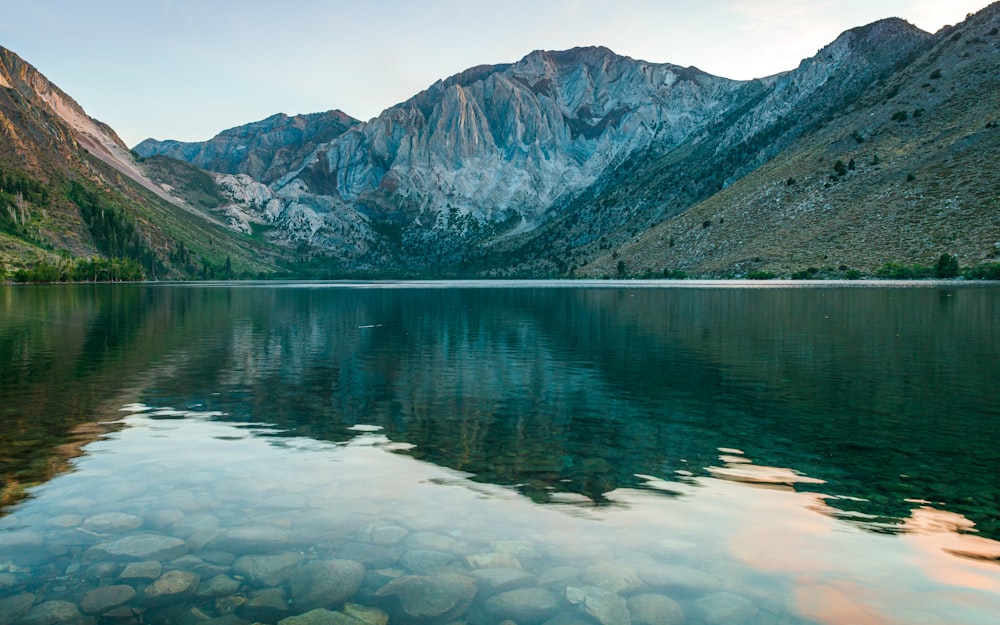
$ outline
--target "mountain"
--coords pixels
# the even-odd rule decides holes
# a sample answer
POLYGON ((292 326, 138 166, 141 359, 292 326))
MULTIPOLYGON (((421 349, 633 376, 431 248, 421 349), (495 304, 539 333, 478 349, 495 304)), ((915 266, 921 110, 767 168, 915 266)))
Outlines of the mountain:
MULTIPOLYGON (((581 264, 579 275, 660 274, 664 271, 713 276, 780 275, 846 275, 850 269, 869 276, 888 263, 933 265, 942 253, 956 256, 964 267, 1000 261, 1000 197, 1000 170, 994 156, 1000 153, 1000 28, 1000 4, 994 4, 956 26, 946 28, 916 48, 916 57, 871 83, 857 95, 752 169, 675 217, 635 233, 612 248, 597 250, 581 264)), ((637 186, 651 189, 667 188, 675 182, 651 161, 636 169, 637 186)), ((620 186, 617 191, 630 208, 641 205, 639 187, 620 186)))
POLYGON ((278 113, 264 120, 223 131, 211 140, 199 142, 160 141, 149 138, 132 148, 142 159, 161 155, 191 163, 209 171, 232 174, 245 174, 264 183, 271 183, 295 167, 320 144, 328 142, 361 123, 338 109, 323 113, 289 116, 278 113))
POLYGON ((113 133, 11 52, 0 54, 0 260, 14 269, 63 253, 129 258, 142 263, 148 276, 252 275, 309 271, 309 275, 512 276, 748 275, 872 273, 888 262, 929 264, 946 252, 968 265, 997 258, 1000 236, 997 212, 997 128, 1000 7, 998 3, 932 36, 895 17, 850 30, 788 72, 745 82, 713 76, 698 69, 632 59, 600 47, 533 52, 515 63, 478 66, 445 79, 365 123, 336 110, 308 115, 280 115, 225 131, 203 143, 145 140, 131 154, 113 133))
POLYGON ((175 196, 147 176, 144 169, 112 129, 91 117, 69 96, 16 54, 0 47, 0 275, 42 264, 54 270, 53 280, 85 265, 97 277, 121 277, 120 268, 128 267, 127 277, 161 278, 205 275, 214 267, 253 273, 272 271, 282 251, 237 237, 219 221, 175 196), (92 257, 115 263, 91 263, 92 257))
MULTIPOLYGON (((252 222, 270 226, 269 237, 285 245, 304 245, 336 266, 458 275, 616 275, 624 253, 648 232, 651 241, 667 240, 669 252, 644 244, 641 255, 624 263, 625 272, 661 274, 669 266, 689 272, 731 274, 755 269, 706 244, 684 259, 677 233, 664 239, 659 234, 668 224, 703 225, 706 219, 691 222, 696 208, 754 179, 750 175, 841 125, 846 116, 874 115, 870 108, 929 54, 960 45, 949 39, 951 31, 930 35, 900 19, 890 18, 848 31, 789 72, 751 81, 734 81, 689 68, 630 59, 596 46, 559 52, 535 51, 514 64, 478 66, 439 82, 367 123, 358 123, 328 141, 312 144, 310 153, 283 174, 273 167, 266 177, 216 177, 234 203, 227 208, 232 227, 246 230, 252 222)), ((213 139, 217 173, 249 173, 250 158, 268 159, 222 138, 229 133, 252 134, 236 128, 213 139)), ((927 261, 928 250, 917 258, 904 253, 887 260, 927 261)), ((956 82, 948 88, 979 90, 989 85, 956 82)), ((797 270, 792 252, 773 263, 797 270)), ((868 268, 884 259, 835 263, 868 268)), ((991 59, 968 56, 967 62, 983 68, 991 59)), ((988 21, 996 5, 976 18, 988 21)), ((197 163, 195 157, 176 150, 172 153, 197 163)), ((749 227, 737 218, 729 228, 749 227)))

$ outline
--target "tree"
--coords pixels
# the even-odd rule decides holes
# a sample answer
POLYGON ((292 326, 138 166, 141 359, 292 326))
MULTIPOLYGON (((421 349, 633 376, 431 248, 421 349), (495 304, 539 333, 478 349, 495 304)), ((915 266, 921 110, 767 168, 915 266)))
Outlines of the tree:
POLYGON ((934 270, 936 277, 945 279, 957 277, 960 271, 957 257, 949 255, 948 253, 943 253, 936 262, 934 270))

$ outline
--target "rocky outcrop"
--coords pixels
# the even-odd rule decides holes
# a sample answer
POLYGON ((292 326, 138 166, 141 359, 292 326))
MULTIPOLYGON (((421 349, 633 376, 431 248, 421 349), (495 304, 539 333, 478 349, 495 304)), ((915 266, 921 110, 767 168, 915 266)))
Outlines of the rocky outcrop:
POLYGON ((134 147, 134 151, 142 158, 161 155, 188 162, 210 171, 235 175, 245 174, 258 181, 270 183, 297 167, 318 145, 331 141, 361 122, 338 110, 332 110, 327 112, 292 116, 277 114, 260 121, 225 130, 210 140, 202 142, 159 141, 155 139, 147 139, 134 147))

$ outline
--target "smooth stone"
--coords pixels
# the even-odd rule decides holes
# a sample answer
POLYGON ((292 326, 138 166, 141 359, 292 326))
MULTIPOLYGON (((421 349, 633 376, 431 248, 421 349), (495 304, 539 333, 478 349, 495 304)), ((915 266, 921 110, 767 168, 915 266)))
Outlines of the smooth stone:
POLYGON ((204 621, 200 621, 197 625, 247 625, 246 621, 233 614, 230 614, 204 621))
POLYGON ((10 625, 30 610, 34 602, 35 595, 30 593, 24 593, 5 598, 0 600, 0 625, 10 625))
POLYGON ((119 569, 119 565, 111 562, 99 562, 88 567, 83 573, 83 578, 89 580, 96 580, 109 579, 115 575, 119 569))
POLYGON ((288 615, 288 602, 284 591, 279 588, 268 588, 253 592, 249 597, 242 610, 242 615, 244 619, 255 622, 274 622, 288 615))
POLYGON ((34 606, 18 621, 16 625, 77 625, 84 620, 76 605, 68 602, 52 600, 44 602, 34 606))
POLYGON ((583 587, 567 587, 566 592, 566 599, 581 612, 594 618, 603 625, 631 625, 631 618, 624 598, 604 589, 592 586, 583 587))
POLYGON ((146 604, 152 606, 160 606, 184 599, 195 594, 200 583, 198 575, 192 572, 175 570, 164 574, 145 589, 143 599, 146 604))
POLYGON ((538 556, 536 547, 533 543, 526 541, 495 541, 490 544, 496 553, 507 553, 519 558, 534 558, 538 556))
POLYGON ((151 560, 162 561, 172 560, 187 552, 187 544, 179 538, 155 534, 137 534, 123 537, 102 545, 95 546, 94 550, 112 559, 118 559, 147 561, 151 560))
POLYGON ((358 541, 381 545, 391 545, 396 544, 403 540, 409 534, 409 530, 395 523, 380 521, 369 523, 355 534, 358 541))
POLYGON ((159 577, 162 573, 162 565, 156 561, 144 561, 142 562, 133 562, 128 564, 119 576, 119 579, 146 579, 153 580, 159 577))
POLYGON ((542 572, 538 577, 538 584, 541 586, 558 590, 560 594, 564 593, 566 587, 573 586, 582 585, 581 578, 581 570, 574 567, 561 566, 548 569, 542 572))
POLYGON ((599 587, 613 593, 632 592, 644 586, 644 582, 634 570, 626 566, 611 562, 606 562, 590 566, 585 569, 581 578, 585 585, 599 587))
POLYGON ((402 576, 390 582, 376 591, 375 597, 397 597, 400 609, 406 617, 416 619, 437 619, 443 622, 460 617, 467 611, 477 593, 477 584, 474 578, 456 574, 445 574, 436 576, 402 576))
POLYGON ((478 580, 483 596, 487 596, 535 585, 536 581, 535 576, 519 568, 487 568, 474 570, 469 573, 478 580))
POLYGON ((278 621, 278 625, 361 625, 361 621, 342 613, 319 608, 302 614, 285 618, 278 621))
POLYGON ((130 585, 113 585, 100 587, 91 591, 84 596, 80 603, 81 611, 88 614, 95 614, 99 615, 118 607, 130 601, 136 597, 136 590, 130 585))
POLYGON ((45 544, 45 536, 41 533, 31 530, 16 530, 10 531, 0 532, 0 552, 16 552, 39 549, 45 544))
POLYGON ((289 539, 288 531, 268 526, 248 526, 224 530, 222 534, 207 544, 215 550, 227 551, 236 554, 264 554, 277 552, 283 550, 289 539))
POLYGON ((534 625, 539 624, 551 618, 558 612, 560 605, 559 597, 544 588, 525 588, 510 591, 495 595, 486 600, 484 607, 488 613, 499 619, 510 619, 521 625, 534 625))
POLYGON ((162 530, 171 526, 182 520, 185 516, 184 512, 178 509, 163 509, 155 512, 146 517, 146 522, 153 527, 162 530))
POLYGON ((17 583, 17 578, 12 574, 8 572, 0 572, 0 589, 12 587, 17 583))
POLYGON ((189 554, 168 562, 168 567, 172 569, 187 570, 197 573, 200 578, 204 579, 229 572, 229 567, 211 564, 198 557, 189 554))
POLYGON ((351 603, 346 603, 343 609, 344 614, 358 620, 366 625, 388 625, 389 615, 382 610, 377 608, 351 603))
POLYGON ((754 603, 742 596, 727 592, 717 592, 697 599, 695 604, 703 619, 707 625, 739 625, 757 617, 758 609, 754 603))
POLYGON ((83 524, 83 528, 90 531, 100 533, 121 533, 131 531, 140 527, 143 523, 143 519, 135 515, 119 512, 108 512, 95 515, 86 519, 83 524))
POLYGON ((83 522, 83 518, 81 515, 71 514, 63 514, 65 515, 60 515, 49 520, 49 524, 56 527, 67 529, 79 526, 83 522))
POLYGON ((656 594, 644 594, 631 597, 626 601, 633 625, 682 625, 685 620, 685 614, 680 604, 668 597, 656 594))
POLYGON ((275 555, 252 555, 239 557, 233 564, 232 569, 234 574, 244 577, 253 585, 261 587, 270 587, 277 586, 286 581, 292 573, 305 558, 302 554, 289 552, 275 555))
POLYGON ((415 575, 431 575, 439 572, 450 564, 457 562, 458 558, 455 554, 444 552, 428 550, 414 550, 406 553, 399 559, 399 564, 415 575))
POLYGON ((215 576, 200 584, 196 592, 196 596, 209 598, 226 596, 237 593, 241 587, 241 583, 237 580, 223 574, 215 576))
POLYGON ((310 610, 317 608, 338 606, 354 596, 360 588, 365 576, 365 568, 361 563, 349 560, 317 560, 305 564, 292 575, 289 581, 292 600, 297 610, 310 610))
POLYGON ((469 566, 473 569, 502 568, 522 568, 521 564, 517 558, 511 554, 499 553, 484 553, 468 555, 465 559, 469 566))
POLYGON ((213 603, 216 614, 225 615, 229 615, 235 612, 245 604, 247 600, 244 596, 236 595, 229 595, 216 598, 213 603))
POLYGON ((415 532, 406 537, 403 543, 406 548, 410 550, 424 550, 448 552, 456 552, 460 550, 460 545, 459 541, 452 537, 430 532, 423 531, 419 532, 415 532))
POLYGON ((694 568, 681 565, 675 565, 653 564, 653 565, 638 566, 636 571, 640 578, 653 588, 663 588, 672 587, 701 592, 711 592, 719 589, 721 582, 717 577, 694 568))
POLYGON ((398 554, 385 546, 373 544, 356 542, 351 542, 344 545, 337 554, 338 559, 354 560, 362 563, 368 568, 376 569, 389 567, 398 560, 398 554))

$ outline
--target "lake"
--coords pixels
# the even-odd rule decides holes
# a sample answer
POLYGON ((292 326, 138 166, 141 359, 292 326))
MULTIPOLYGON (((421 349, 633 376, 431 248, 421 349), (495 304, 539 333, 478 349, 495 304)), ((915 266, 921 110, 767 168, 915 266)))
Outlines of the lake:
POLYGON ((541 283, 463 282, 89 285, 0 288, 0 625, 72 623, 259 623, 363 625, 450 623, 526 625, 931 624, 996 625, 1000 602, 1000 287, 956 283, 858 284, 606 282, 541 283))

